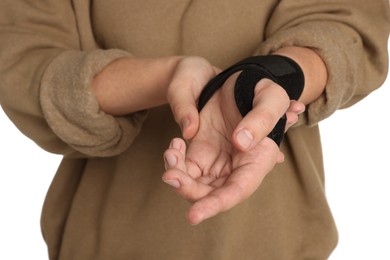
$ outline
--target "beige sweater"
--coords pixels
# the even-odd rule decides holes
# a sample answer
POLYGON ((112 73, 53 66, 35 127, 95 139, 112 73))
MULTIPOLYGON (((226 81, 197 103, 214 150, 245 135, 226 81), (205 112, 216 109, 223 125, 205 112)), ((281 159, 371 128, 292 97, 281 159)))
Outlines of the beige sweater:
POLYGON ((320 1, 298 0, 200 0, 196 1, 178 0, 113 1, 109 0, 51 0, 0 0, 0 102, 4 110, 19 129, 43 148, 51 152, 63 154, 64 159, 48 192, 42 215, 42 229, 51 259, 97 260, 102 259, 232 260, 241 259, 326 259, 337 243, 337 232, 326 200, 320 139, 317 123, 338 109, 352 105, 381 85, 387 72, 387 41, 390 25, 389 0, 328 0, 320 1), (168 107, 164 106, 119 118, 115 118, 100 111, 90 87, 93 76, 114 60, 125 56, 154 57, 170 55, 200 55, 222 69, 247 56, 268 54, 281 47, 292 45, 310 47, 319 53, 327 65, 329 78, 325 93, 309 106, 296 127, 289 131, 282 145, 287 160, 274 169, 251 198, 233 209, 197 226, 188 225, 184 216, 189 204, 177 196, 161 179, 163 168, 162 155, 171 138, 181 135, 168 107))

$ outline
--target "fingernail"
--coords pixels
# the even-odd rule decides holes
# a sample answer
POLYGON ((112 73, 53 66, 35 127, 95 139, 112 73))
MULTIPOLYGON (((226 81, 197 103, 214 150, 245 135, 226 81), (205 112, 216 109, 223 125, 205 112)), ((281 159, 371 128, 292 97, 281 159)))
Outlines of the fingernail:
POLYGON ((237 141, 240 146, 245 149, 249 148, 251 145, 253 140, 253 136, 247 129, 243 129, 239 131, 236 137, 237 137, 237 141))
POLYGON ((178 188, 180 188, 180 182, 177 180, 164 180, 164 182, 173 187, 177 189, 178 188))
POLYGON ((171 154, 166 154, 164 157, 166 162, 169 167, 174 167, 176 165, 177 161, 177 160, 176 156, 175 156, 171 154))

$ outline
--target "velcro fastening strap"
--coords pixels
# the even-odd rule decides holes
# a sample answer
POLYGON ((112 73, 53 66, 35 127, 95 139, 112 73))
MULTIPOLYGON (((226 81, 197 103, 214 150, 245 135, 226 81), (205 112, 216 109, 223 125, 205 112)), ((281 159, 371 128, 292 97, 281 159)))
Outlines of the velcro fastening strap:
MULTIPOLYGON (((236 81, 234 92, 236 104, 242 116, 245 116, 253 107, 254 90, 257 82, 264 78, 268 78, 282 87, 287 93, 291 100, 298 100, 303 91, 304 85, 304 75, 301 69, 297 63, 288 57, 276 55, 270 55, 268 56, 255 56, 247 58, 237 63, 225 70, 209 81, 203 90, 199 98, 198 107, 199 112, 205 106, 207 102, 213 95, 225 82, 234 72, 242 71, 236 81)), ((274 128, 267 136, 276 142, 279 146, 283 138, 285 126, 287 120, 285 114, 277 123, 274 128)))

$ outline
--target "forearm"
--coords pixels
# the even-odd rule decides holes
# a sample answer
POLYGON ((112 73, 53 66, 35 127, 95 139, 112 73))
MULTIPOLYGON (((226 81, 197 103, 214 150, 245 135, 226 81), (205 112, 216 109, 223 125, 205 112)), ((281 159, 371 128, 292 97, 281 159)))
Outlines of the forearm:
POLYGON ((304 90, 299 100, 300 101, 307 105, 317 99, 323 92, 325 88, 327 81, 328 75, 326 66, 319 55, 314 51, 308 48, 298 47, 287 47, 280 49, 273 54, 276 54, 286 56, 292 59, 299 64, 303 71, 305 78, 305 85, 304 90))
POLYGON ((169 83, 181 57, 177 56, 152 59, 144 58, 125 58, 117 60, 108 65, 105 69, 95 76, 92 84, 92 88, 99 104, 101 110, 112 115, 118 116, 161 105, 166 103, 166 93, 169 83))

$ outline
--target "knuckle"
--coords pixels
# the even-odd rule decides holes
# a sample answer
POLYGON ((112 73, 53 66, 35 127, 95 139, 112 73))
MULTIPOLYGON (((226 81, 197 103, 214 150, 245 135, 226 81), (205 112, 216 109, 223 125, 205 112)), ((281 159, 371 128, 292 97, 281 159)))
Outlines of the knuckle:
POLYGON ((189 106, 181 103, 174 103, 176 104, 172 104, 171 107, 173 113, 176 119, 179 120, 189 111, 189 106))
POLYGON ((171 107, 173 114, 176 115, 181 114, 179 113, 183 110, 183 106, 179 103, 174 103, 176 104, 172 104, 171 107))

